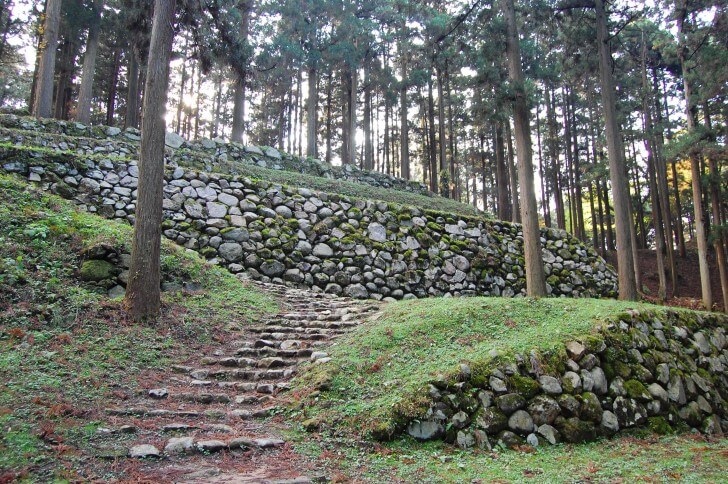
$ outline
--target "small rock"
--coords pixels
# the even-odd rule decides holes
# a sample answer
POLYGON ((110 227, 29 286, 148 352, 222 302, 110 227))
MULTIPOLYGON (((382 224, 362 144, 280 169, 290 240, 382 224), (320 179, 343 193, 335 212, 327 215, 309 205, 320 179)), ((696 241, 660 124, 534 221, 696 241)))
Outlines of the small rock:
POLYGON ((156 399, 163 399, 167 398, 169 394, 167 388, 156 388, 158 389, 153 389, 149 390, 148 395, 150 397, 156 399))
POLYGON ((212 453, 220 451, 228 447, 226 443, 222 441, 218 440, 205 440, 196 442, 196 446, 199 451, 206 453, 212 453))
POLYGON ((508 419, 508 427, 513 431, 519 434, 524 435, 528 434, 534 430, 534 424, 532 418, 529 413, 523 410, 518 410, 508 419))
POLYGON ((156 458, 160 457, 160 451, 155 446, 148 444, 140 444, 132 447, 129 451, 129 457, 134 458, 156 458))
POLYGON ((573 341, 566 343, 566 350, 569 355, 574 361, 578 362, 585 355, 586 349, 582 344, 576 341, 573 341))
POLYGON ((555 445, 558 441, 558 432, 552 425, 545 424, 538 427, 537 432, 540 435, 544 438, 552 445, 555 445))
POLYGON ((562 388, 560 382, 555 377, 544 375, 539 378, 539 383, 543 391, 548 394, 553 395, 558 395, 562 393, 562 388))
POLYGON ((193 437, 180 437, 178 438, 173 438, 169 439, 164 449, 164 454, 180 454, 189 453, 193 452, 194 446, 193 437))
POLYGON ((285 441, 281 439, 269 438, 262 438, 260 439, 254 439, 253 441, 256 446, 262 449, 265 449, 279 447, 284 445, 285 441))
POLYGON ((439 422, 429 421, 415 422, 410 423, 407 429, 407 433, 415 439, 424 441, 429 440, 436 439, 444 435, 444 427, 439 422))

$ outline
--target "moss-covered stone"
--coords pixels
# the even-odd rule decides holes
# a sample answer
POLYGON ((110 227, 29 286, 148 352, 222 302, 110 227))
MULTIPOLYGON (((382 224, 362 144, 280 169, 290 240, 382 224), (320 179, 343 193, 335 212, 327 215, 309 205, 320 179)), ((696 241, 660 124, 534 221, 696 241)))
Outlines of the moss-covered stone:
POLYGON ((115 278, 119 271, 114 265, 107 261, 103 260, 87 260, 82 263, 79 273, 81 279, 90 282, 99 282, 115 278))
POLYGON ((651 396, 647 389, 640 381, 633 379, 627 380, 624 384, 624 388, 626 392, 629 397, 639 401, 647 401, 651 400, 651 396))
POLYGON ((559 429, 565 441, 572 443, 579 443, 594 440, 596 437, 596 431, 594 423, 585 421, 574 417, 565 420, 559 429))
POLYGON ((667 421, 664 417, 660 416, 648 417, 648 428, 653 432, 660 435, 664 435, 673 434, 674 430, 667 421))
POLYGON ((531 378, 515 374, 508 379, 508 385, 512 392, 519 394, 528 400, 532 398, 539 393, 540 385, 536 381, 531 378))

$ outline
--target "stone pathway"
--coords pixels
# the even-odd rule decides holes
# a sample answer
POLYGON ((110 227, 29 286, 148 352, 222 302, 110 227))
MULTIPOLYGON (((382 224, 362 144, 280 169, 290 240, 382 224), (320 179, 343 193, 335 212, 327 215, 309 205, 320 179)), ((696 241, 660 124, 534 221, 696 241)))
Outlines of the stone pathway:
MULTIPOLYGON (((277 431, 276 424, 264 419, 275 413, 277 397, 289 388, 289 382, 301 363, 307 361, 323 364, 329 360, 326 349, 334 339, 358 325, 367 314, 379 308, 377 303, 356 300, 268 283, 249 281, 261 290, 271 293, 284 303, 286 309, 241 330, 238 339, 200 357, 198 362, 192 366, 174 365, 163 386, 146 389, 143 394, 119 407, 105 409, 107 426, 99 432, 114 435, 125 433, 134 434, 134 442, 128 450, 129 458, 141 458, 151 467, 167 466, 164 475, 176 475, 175 481, 226 482, 278 482, 260 478, 261 470, 253 467, 254 473, 247 477, 241 473, 228 480, 213 467, 199 467, 200 457, 223 458, 227 455, 246 456, 254 460, 260 453, 285 452, 287 444, 277 431), (195 462, 195 467, 184 466, 189 459, 195 462)), ((308 482, 306 476, 293 476, 293 481, 289 479, 281 482, 308 482)))

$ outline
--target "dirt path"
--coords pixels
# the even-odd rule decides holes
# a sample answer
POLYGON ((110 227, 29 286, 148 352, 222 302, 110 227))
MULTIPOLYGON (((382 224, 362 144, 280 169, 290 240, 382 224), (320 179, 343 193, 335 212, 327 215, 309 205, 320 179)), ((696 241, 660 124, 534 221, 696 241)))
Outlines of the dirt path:
POLYGON ((164 374, 152 379, 155 384, 121 406, 104 409, 107 428, 101 431, 100 438, 107 434, 110 441, 124 432, 134 436, 127 440, 127 448, 112 447, 107 458, 119 458, 124 452, 130 457, 124 461, 125 473, 130 481, 239 483, 260 482, 309 482, 316 472, 312 465, 294 453, 280 432, 287 426, 282 416, 276 414, 278 396, 285 393, 300 363, 311 360, 324 365, 328 358, 326 350, 333 340, 359 324, 368 313, 378 308, 376 303, 359 301, 266 283, 250 282, 260 289, 274 294, 287 307, 281 312, 263 319, 241 331, 236 340, 221 346, 183 365, 174 365, 164 374))

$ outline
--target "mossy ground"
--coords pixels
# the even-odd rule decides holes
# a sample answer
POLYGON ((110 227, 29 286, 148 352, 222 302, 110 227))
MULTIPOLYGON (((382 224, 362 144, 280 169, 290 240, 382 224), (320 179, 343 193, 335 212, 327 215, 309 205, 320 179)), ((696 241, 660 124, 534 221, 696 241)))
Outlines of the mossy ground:
POLYGON ((127 320, 120 299, 113 300, 80 278, 82 254, 91 247, 104 246, 127 252, 131 233, 129 226, 77 211, 70 203, 35 190, 11 177, 0 175, 0 372, 0 480, 21 478, 33 482, 76 479, 79 471, 88 467, 88 440, 99 424, 100 409, 113 406, 140 386, 146 372, 161 369, 230 334, 228 324, 243 325, 257 316, 278 309, 275 301, 246 287, 224 270, 206 265, 199 257, 169 243, 164 243, 162 261, 165 279, 172 282, 192 282, 199 290, 164 292, 162 316, 156 322, 143 325, 134 324, 127 320))

